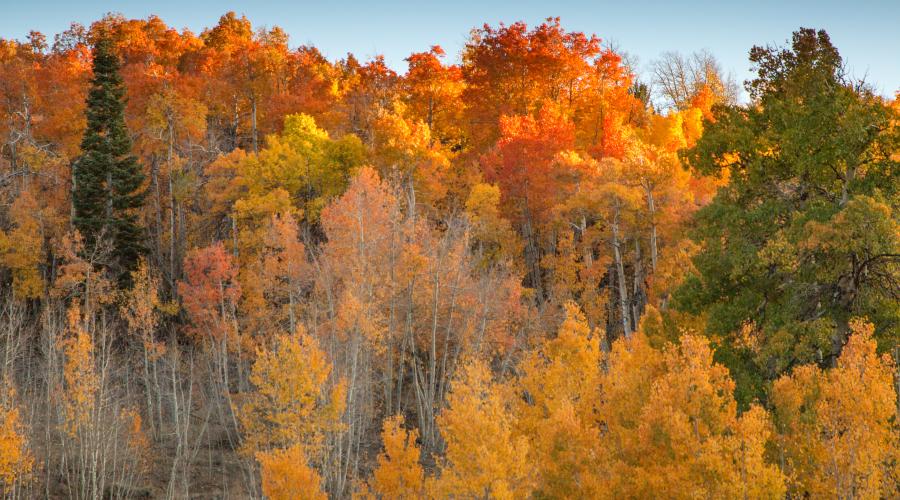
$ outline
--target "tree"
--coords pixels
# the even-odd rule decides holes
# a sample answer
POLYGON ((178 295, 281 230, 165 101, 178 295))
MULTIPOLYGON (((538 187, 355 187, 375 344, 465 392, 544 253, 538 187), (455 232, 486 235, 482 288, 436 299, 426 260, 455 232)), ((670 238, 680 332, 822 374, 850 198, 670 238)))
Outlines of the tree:
POLYGON ((144 390, 152 429, 155 431, 162 422, 163 403, 157 365, 167 348, 165 343, 155 338, 157 328, 163 311, 172 312, 172 306, 162 303, 159 297, 159 279, 151 274, 150 267, 143 258, 137 269, 131 273, 132 288, 124 293, 118 310, 141 348, 142 356, 144 390), (154 389, 157 397, 154 402, 153 393, 154 389))
POLYGON ((298 498, 313 500, 327 500, 327 495, 321 491, 321 479, 316 471, 308 465, 308 460, 300 444, 296 444, 285 449, 276 449, 269 452, 258 452, 257 459, 260 463, 263 496, 272 500, 290 500, 298 498))
MULTIPOLYGON (((382 111, 373 122, 373 142, 370 156, 373 166, 377 167, 384 178, 398 177, 407 188, 415 190, 415 203, 436 208, 448 205, 448 192, 458 190, 465 179, 453 178, 450 162, 451 154, 440 142, 433 142, 430 129, 424 122, 407 120, 401 114, 382 111)), ((457 193, 456 199, 462 197, 457 193)), ((399 103, 396 107, 402 109, 399 103)))
POLYGON ((529 284, 540 292, 542 285, 539 267, 540 259, 539 232, 550 219, 552 208, 566 196, 572 187, 573 173, 566 162, 560 160, 561 154, 574 146, 574 127, 564 114, 548 105, 540 110, 536 118, 528 115, 516 116, 504 116, 500 118, 500 137, 494 147, 480 159, 487 180, 498 183, 501 193, 501 206, 506 217, 514 222, 524 239, 526 268, 529 284))
POLYGON ((421 460, 421 451, 417 444, 418 432, 414 430, 410 431, 403 428, 404 418, 401 414, 384 420, 382 438, 384 445, 384 451, 377 457, 377 466, 368 485, 369 490, 380 498, 414 499, 426 496, 427 484, 424 472, 420 464, 421 460))
POLYGON ((229 336, 234 335, 236 327, 234 316, 237 302, 241 295, 241 289, 236 280, 237 270, 230 255, 225 250, 221 242, 208 247, 191 251, 185 258, 184 267, 187 281, 179 282, 178 289, 185 309, 191 319, 192 326, 188 329, 202 343, 226 342, 229 336))
POLYGON ((234 416, 236 410, 231 397, 233 378, 231 374, 233 358, 237 358, 239 379, 240 384, 246 369, 242 362, 247 345, 238 324, 237 311, 238 302, 242 296, 242 289, 237 280, 239 270, 220 242, 207 247, 193 250, 184 258, 185 281, 178 282, 178 291, 190 322, 185 329, 194 341, 203 349, 203 353, 210 357, 211 365, 209 378, 211 397, 221 423, 227 431, 229 440, 236 440, 237 424, 234 416))
MULTIPOLYGON (((580 219, 577 226, 584 237, 588 231, 588 221, 598 221, 603 237, 608 241, 612 264, 607 274, 610 288, 615 290, 616 301, 610 301, 610 305, 617 304, 618 314, 610 312, 606 336, 612 338, 612 323, 617 320, 622 327, 622 335, 630 336, 634 330, 641 308, 634 308, 625 273, 629 239, 638 243, 637 218, 636 208, 641 205, 642 194, 637 187, 637 180, 633 179, 633 164, 613 158, 605 158, 599 162, 589 158, 577 159, 578 168, 582 173, 573 194, 560 205, 559 209, 580 219)), ((636 254, 634 265, 636 271, 641 264, 640 256, 636 254)), ((638 276, 635 281, 640 284, 642 279, 638 276)), ((640 285, 635 285, 635 291, 640 291, 640 285)))
POLYGON ((895 364, 888 355, 878 356, 872 324, 856 318, 851 323, 851 335, 834 369, 823 371, 813 365, 800 366, 776 381, 772 389, 779 455, 790 480, 790 496, 854 498, 882 498, 894 495, 900 486, 897 465, 900 458, 900 432, 897 427, 897 395, 894 385, 895 364))
POLYGON ((0 264, 12 271, 12 289, 15 297, 23 300, 41 297, 45 285, 40 266, 45 259, 45 252, 42 234, 42 224, 40 206, 29 191, 23 191, 13 204, 10 210, 10 214, 15 222, 15 226, 8 234, 0 229, 0 264))
POLYGON ((275 319, 280 320, 286 316, 289 331, 295 331, 298 323, 297 312, 301 294, 301 286, 305 280, 309 279, 310 271, 305 246, 299 241, 297 223, 288 215, 282 218, 272 217, 269 222, 264 242, 265 248, 262 253, 262 269, 263 287, 266 292, 268 302, 274 306, 275 319))
POLYGON ((119 71, 120 64, 109 39, 100 38, 93 48, 93 78, 87 100, 87 126, 81 144, 82 155, 73 166, 73 223, 84 236, 88 248, 92 248, 102 240, 111 241, 110 269, 121 275, 136 268, 139 258, 145 251, 143 233, 139 218, 145 195, 142 187, 144 175, 136 159, 131 153, 131 140, 124 120, 125 90, 119 71))
POLYGON ((80 309, 77 305, 73 305, 68 312, 69 337, 59 341, 65 352, 65 363, 63 372, 65 385, 65 430, 71 436, 88 432, 94 421, 98 395, 101 389, 101 381, 95 366, 94 341, 90 333, 84 326, 80 309))
POLYGON ((726 336, 717 356, 734 372, 742 405, 763 394, 762 385, 797 365, 811 362, 832 363, 845 344, 851 315, 868 314, 876 325, 876 337, 883 349, 896 343, 899 309, 886 305, 900 298, 900 252, 895 209, 898 186, 892 173, 897 164, 890 154, 897 149, 898 134, 891 109, 866 89, 855 87, 842 73, 840 56, 825 32, 805 29, 795 32, 790 49, 755 47, 750 54, 759 76, 747 85, 754 103, 747 107, 715 107, 715 123, 707 122, 702 139, 683 156, 690 166, 701 173, 729 177, 728 185, 721 188, 713 202, 697 213, 695 239, 702 249, 694 258, 697 273, 687 279, 676 295, 677 308, 693 314, 709 313, 708 333, 726 336))
POLYGON ((34 457, 31 452, 26 434, 27 430, 23 423, 18 409, 15 404, 15 392, 5 381, 0 398, 0 493, 13 496, 14 488, 28 479, 34 467, 34 457))
POLYGON ((566 32, 557 18, 549 18, 531 29, 523 22, 493 27, 486 24, 481 28, 473 30, 462 54, 462 74, 466 85, 462 94, 466 114, 471 124, 470 131, 471 140, 477 151, 482 151, 502 134, 499 121, 502 116, 519 115, 525 116, 532 115, 548 103, 567 110, 584 95, 591 94, 588 74, 592 71, 591 62, 601 51, 599 37, 578 32, 566 32))
POLYGON ((498 185, 480 183, 473 186, 465 202, 465 209, 472 225, 474 242, 477 246, 476 255, 481 265, 486 267, 506 261, 513 262, 520 255, 522 248, 520 239, 513 229, 509 221, 500 214, 501 193, 498 185))
POLYGON ((724 366, 713 362, 711 345, 702 337, 684 334, 678 346, 670 345, 661 356, 648 346, 645 336, 640 332, 629 338, 616 341, 609 362, 610 371, 603 378, 603 402, 600 413, 606 433, 603 443, 608 447, 609 487, 615 496, 642 497, 662 492, 675 497, 779 498, 785 494, 784 479, 779 470, 765 461, 765 451, 771 425, 764 410, 756 405, 739 416, 733 394, 734 384, 724 366))
POLYGON ((243 450, 250 455, 279 448, 287 449, 299 444, 315 463, 322 463, 326 434, 340 429, 340 418, 344 408, 344 386, 340 381, 334 382, 332 390, 328 390, 331 367, 323 352, 313 337, 309 336, 301 325, 294 335, 283 335, 277 338, 273 349, 259 350, 250 378, 256 390, 243 395, 245 400, 240 407, 239 418, 244 434, 243 450))
POLYGON ((583 314, 573 302, 565 304, 566 316, 555 337, 525 356, 520 367, 522 374, 517 381, 516 431, 529 439, 529 461, 535 468, 535 495, 539 497, 581 498, 601 496, 603 490, 599 478, 602 474, 600 429, 597 425, 596 415, 600 401, 599 383, 601 374, 601 353, 599 340, 588 326, 583 314))
POLYGON ((464 87, 459 66, 442 64, 441 60, 446 54, 440 46, 434 45, 429 51, 411 54, 406 60, 409 66, 407 73, 403 76, 402 84, 408 105, 407 112, 414 119, 425 123, 430 130, 432 140, 438 140, 448 146, 460 146, 463 140, 461 127, 463 106, 460 98, 464 87))
POLYGON ((693 98, 704 92, 711 92, 717 102, 724 104, 736 104, 739 91, 739 87, 732 77, 724 75, 718 62, 712 54, 705 50, 685 56, 676 52, 664 52, 651 66, 654 85, 664 101, 665 105, 680 110, 690 108, 693 98))
POLYGON ((461 368, 448 397, 447 407, 437 419, 446 443, 445 465, 437 486, 440 495, 456 497, 478 497, 511 498, 526 496, 532 491, 531 469, 528 460, 529 446, 526 438, 513 436, 514 417, 508 408, 502 384, 494 383, 485 362, 473 358, 461 368))

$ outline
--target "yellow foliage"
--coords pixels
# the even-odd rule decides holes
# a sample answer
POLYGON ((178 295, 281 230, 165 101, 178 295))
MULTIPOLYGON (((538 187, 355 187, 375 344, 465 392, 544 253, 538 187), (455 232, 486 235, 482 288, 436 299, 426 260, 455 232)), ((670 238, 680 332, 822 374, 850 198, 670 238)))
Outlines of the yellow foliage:
POLYGON ((525 405, 522 409, 526 419, 541 419, 552 413, 554 409, 565 402, 576 405, 577 415, 587 426, 592 419, 593 407, 598 395, 601 354, 598 337, 592 334, 583 314, 575 303, 570 302, 565 304, 565 319, 560 327, 556 338, 548 341, 537 351, 527 354, 522 363, 522 376, 519 381, 522 389, 527 392, 532 403, 525 405))
POLYGON ((522 375, 518 381, 518 393, 527 394, 527 400, 519 400, 516 427, 529 440, 531 454, 529 458, 536 469, 536 486, 539 496, 570 498, 581 497, 595 497, 600 493, 599 466, 600 431, 596 424, 596 408, 599 402, 599 386, 601 353, 598 337, 592 334, 582 313, 574 303, 565 304, 566 316, 556 338, 548 341, 538 350, 527 355, 522 364, 522 375))
POLYGON ((326 500, 327 496, 321 491, 321 479, 315 469, 309 466, 307 458, 301 445, 294 445, 285 449, 276 449, 269 452, 260 452, 255 455, 260 464, 263 495, 270 500, 326 500))
POLYGON ((65 356, 64 373, 65 388, 64 392, 66 412, 66 430, 74 437, 80 430, 90 426, 100 382, 94 366, 94 351, 93 340, 90 334, 83 326, 79 306, 73 305, 68 312, 68 335, 62 341, 65 356))
POLYGON ((702 134, 703 128, 703 111, 697 108, 690 108, 682 112, 683 118, 682 124, 686 147, 693 147, 702 134))
POLYGON ((481 360, 473 359, 467 362, 454 382, 447 403, 447 407, 440 415, 437 420, 446 444, 445 465, 436 486, 438 495, 442 496, 476 498, 521 498, 527 496, 532 489, 532 472, 527 458, 529 450, 526 438, 513 436, 514 417, 506 405, 505 388, 500 384, 492 383, 489 368, 481 360))
POLYGON ((449 152, 442 149, 439 142, 433 141, 428 126, 424 123, 405 119, 402 115, 403 107, 402 103, 395 103, 398 112, 380 112, 373 124, 373 138, 372 157, 373 163, 385 179, 399 173, 402 178, 412 180, 418 197, 428 205, 435 206, 446 197, 454 181, 449 178, 450 170, 449 152))
POLYGON ((132 274, 132 288, 126 291, 119 309, 129 328, 141 341, 149 359, 158 359, 165 351, 165 344, 154 340, 154 332, 159 321, 159 315, 167 306, 160 301, 158 294, 159 279, 151 274, 149 266, 145 259, 141 259, 138 267, 132 274))
POLYGON ((251 194, 236 201, 234 205, 234 217, 238 227, 239 236, 238 246, 244 262, 257 256, 265 239, 267 228, 267 223, 273 216, 291 215, 295 213, 289 193, 282 188, 278 187, 263 194, 251 194))
POLYGON ((560 304, 572 300, 581 295, 582 290, 586 288, 584 282, 579 279, 579 271, 581 267, 578 254, 575 247, 574 236, 571 231, 563 231, 557 243, 556 253, 550 253, 542 259, 541 265, 550 272, 549 280, 550 298, 560 304))
POLYGON ((370 490, 380 498, 403 499, 415 499, 425 497, 426 489, 426 481, 423 469, 420 464, 421 452, 416 442, 418 438, 418 430, 407 431, 403 428, 404 420, 402 414, 386 419, 383 425, 382 437, 384 444, 384 451, 378 456, 377 467, 372 474, 372 478, 368 486, 370 490))
POLYGON ((40 206, 29 191, 23 191, 11 206, 9 214, 13 221, 15 227, 7 234, 0 230, 0 266, 5 267, 11 270, 13 279, 13 292, 16 298, 23 299, 39 298, 44 291, 44 280, 38 267, 44 259, 43 230, 40 217, 41 213, 40 206))
POLYGON ((466 212, 473 226, 473 239, 477 242, 481 266, 486 266, 502 261, 513 261, 521 252, 523 245, 519 237, 513 229, 511 223, 501 215, 500 210, 501 195, 500 188, 496 185, 480 183, 472 187, 465 204, 466 212))
POLYGON ((900 435, 896 426, 897 413, 896 394, 893 384, 895 366, 889 356, 877 356, 872 325, 855 319, 851 324, 852 334, 835 367, 825 372, 812 365, 802 366, 775 382, 772 393, 778 433, 778 445, 784 459, 792 496, 852 498, 886 498, 896 494, 898 486, 896 464, 900 457, 900 435))
POLYGON ((649 130, 649 135, 647 142, 652 145, 661 148, 666 151, 673 152, 678 150, 687 146, 683 124, 684 118, 680 112, 673 112, 665 116, 661 115, 652 115, 649 130))
POLYGON ((337 383, 331 391, 327 390, 331 364, 314 338, 306 334, 305 330, 300 326, 294 335, 281 335, 276 339, 274 348, 270 350, 259 350, 249 378, 257 390, 244 395, 245 401, 239 412, 239 419, 245 435, 244 450, 248 455, 274 448, 285 448, 299 443, 314 460, 321 454, 325 433, 338 431, 345 403, 343 383, 337 383))
MULTIPOLYGON (((784 496, 784 479, 776 467, 765 464, 764 455, 769 425, 764 411, 755 407, 739 418, 733 396, 734 385, 726 368, 712 362, 712 351, 704 338, 688 335, 683 336, 679 347, 671 347, 659 358, 648 351, 643 335, 637 334, 628 345, 616 346, 611 356, 609 379, 621 376, 628 376, 633 391, 605 392, 604 416, 609 433, 606 443, 611 454, 610 489, 616 496, 641 497, 660 495, 677 498, 711 497, 716 498, 752 497, 767 498, 784 496), (622 370, 641 362, 630 351, 650 355, 652 371, 659 370, 655 378, 646 371, 636 376, 647 378, 642 381, 622 370)), ((617 381, 609 380, 603 387, 616 387, 617 381)))

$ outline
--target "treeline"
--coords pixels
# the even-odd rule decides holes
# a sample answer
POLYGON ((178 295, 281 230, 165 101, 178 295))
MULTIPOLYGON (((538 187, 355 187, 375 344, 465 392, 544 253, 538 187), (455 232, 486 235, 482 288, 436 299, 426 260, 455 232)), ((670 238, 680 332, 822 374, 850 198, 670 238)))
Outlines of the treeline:
POLYGON ((890 497, 900 495, 900 347, 900 225, 897 220, 900 107, 844 73, 842 60, 825 33, 801 28, 787 47, 753 47, 749 104, 735 103, 736 89, 709 54, 665 54, 644 83, 621 55, 592 35, 566 31, 556 18, 534 27, 519 23, 473 29, 456 65, 437 46, 409 56, 406 74, 395 74, 381 58, 328 60, 311 45, 292 49, 280 28, 256 29, 231 12, 199 35, 170 28, 160 19, 130 20, 114 16, 56 35, 52 44, 35 31, 24 41, 0 40, 0 485, 9 497, 401 497, 890 497))

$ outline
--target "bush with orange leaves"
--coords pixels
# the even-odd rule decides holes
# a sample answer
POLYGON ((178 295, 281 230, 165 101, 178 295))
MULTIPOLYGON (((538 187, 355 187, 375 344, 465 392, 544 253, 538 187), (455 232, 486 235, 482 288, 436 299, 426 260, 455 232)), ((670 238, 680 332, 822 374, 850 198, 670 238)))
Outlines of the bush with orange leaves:
POLYGON ((377 457, 377 465, 368 484, 364 488, 361 497, 408 499, 415 499, 427 496, 433 483, 427 480, 421 465, 421 451, 417 443, 418 433, 417 429, 409 430, 404 428, 405 418, 401 415, 397 415, 384 420, 382 436, 385 450, 377 457))

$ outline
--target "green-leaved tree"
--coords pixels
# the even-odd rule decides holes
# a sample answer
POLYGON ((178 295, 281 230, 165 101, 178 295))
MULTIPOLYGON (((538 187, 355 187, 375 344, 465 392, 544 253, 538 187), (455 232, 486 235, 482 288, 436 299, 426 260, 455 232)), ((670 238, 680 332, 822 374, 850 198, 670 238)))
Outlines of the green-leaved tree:
POLYGON ((714 123, 707 123, 702 138, 684 156, 691 167, 705 174, 730 175, 730 183, 721 189, 712 203, 699 212, 695 237, 701 249, 694 261, 698 274, 688 279, 676 295, 676 307, 692 313, 706 315, 708 333, 722 341, 717 356, 730 367, 738 385, 738 399, 745 403, 761 395, 764 385, 796 365, 809 363, 832 364, 847 341, 851 317, 866 316, 875 323, 882 350, 900 341, 900 251, 897 162, 898 135, 897 118, 881 98, 843 75, 841 58, 825 31, 802 29, 794 33, 791 48, 754 47, 749 54, 758 76, 746 84, 752 100, 749 105, 717 107, 714 123))

